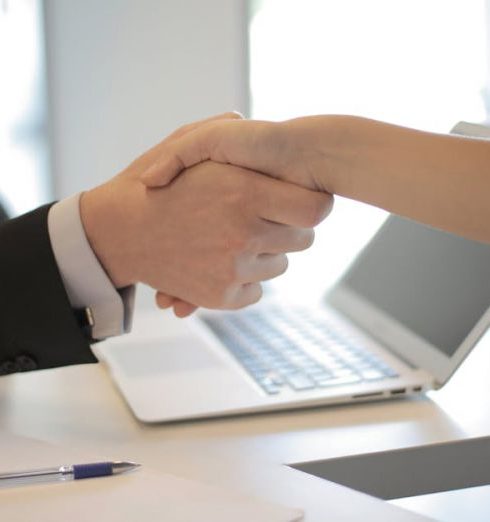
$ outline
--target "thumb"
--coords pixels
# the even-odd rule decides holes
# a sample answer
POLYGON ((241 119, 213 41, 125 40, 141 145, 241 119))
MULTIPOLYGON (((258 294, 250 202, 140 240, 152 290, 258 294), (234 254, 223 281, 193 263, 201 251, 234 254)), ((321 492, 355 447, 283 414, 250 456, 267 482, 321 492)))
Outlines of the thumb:
MULTIPOLYGON (((180 138, 204 125, 215 121, 224 120, 243 119, 243 115, 237 111, 231 111, 209 117, 205 119, 190 123, 182 126, 165 138, 155 149, 158 153, 157 158, 161 158, 162 154, 165 155, 165 148, 180 138)), ((159 183, 152 185, 146 183, 145 179, 148 177, 147 172, 151 170, 153 166, 159 163, 158 159, 152 163, 147 171, 144 171, 140 178, 143 183, 149 186, 162 186, 168 184, 173 179, 174 175, 170 176, 170 174, 166 180, 161 176, 159 183)))
POLYGON ((207 122, 177 138, 163 145, 159 159, 140 176, 141 181, 148 187, 158 187, 166 185, 183 170, 205 161, 210 160, 221 163, 226 163, 262 172, 277 178, 281 170, 278 166, 278 159, 275 154, 277 133, 271 132, 275 124, 271 122, 235 119, 221 119, 207 122))

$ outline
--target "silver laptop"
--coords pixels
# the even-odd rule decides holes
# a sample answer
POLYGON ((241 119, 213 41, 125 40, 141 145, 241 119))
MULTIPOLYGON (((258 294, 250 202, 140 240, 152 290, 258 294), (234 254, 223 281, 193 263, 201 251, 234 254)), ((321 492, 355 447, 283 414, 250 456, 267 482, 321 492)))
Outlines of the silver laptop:
POLYGON ((326 295, 322 303, 313 307, 299 307, 283 302, 268 302, 237 312, 206 312, 187 320, 167 319, 167 329, 156 338, 144 341, 120 342, 100 348, 98 355, 107 365, 117 385, 137 418, 146 422, 162 422, 400 397, 419 393, 442 386, 465 358, 488 327, 490 320, 490 245, 467 240, 391 215, 340 280, 326 295))

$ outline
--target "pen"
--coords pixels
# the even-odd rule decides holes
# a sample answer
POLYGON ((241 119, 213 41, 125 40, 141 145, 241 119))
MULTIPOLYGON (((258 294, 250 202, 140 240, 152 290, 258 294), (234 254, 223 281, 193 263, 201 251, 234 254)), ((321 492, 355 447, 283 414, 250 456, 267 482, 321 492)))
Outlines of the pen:
POLYGON ((137 468, 141 465, 133 462, 114 461, 112 462, 101 462, 70 465, 65 465, 57 467, 46 468, 7 473, 0 473, 0 486, 12 483, 14 484, 19 483, 25 484, 42 482, 74 480, 120 474, 137 468))

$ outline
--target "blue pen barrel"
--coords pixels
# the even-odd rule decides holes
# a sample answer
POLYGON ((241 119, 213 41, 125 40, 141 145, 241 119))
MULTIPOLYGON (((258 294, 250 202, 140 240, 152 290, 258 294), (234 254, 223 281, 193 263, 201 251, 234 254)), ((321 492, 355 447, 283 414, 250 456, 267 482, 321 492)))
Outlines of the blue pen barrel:
POLYGON ((113 470, 111 462, 100 462, 102 463, 81 464, 73 466, 73 475, 74 479, 80 479, 97 477, 111 475, 113 474, 113 470))

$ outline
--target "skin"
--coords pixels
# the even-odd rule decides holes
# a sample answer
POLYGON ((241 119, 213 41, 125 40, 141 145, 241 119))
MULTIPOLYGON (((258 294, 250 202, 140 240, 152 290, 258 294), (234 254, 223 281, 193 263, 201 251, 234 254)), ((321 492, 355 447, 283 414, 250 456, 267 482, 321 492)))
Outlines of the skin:
POLYGON ((490 181, 490 142, 485 140, 423 132, 367 119, 349 116, 327 116, 303 117, 285 122, 233 121, 208 123, 166 146, 158 160, 142 177, 142 181, 152 187, 165 185, 185 168, 208 159, 222 163, 238 165, 311 189, 342 196, 374 205, 389 211, 474 240, 490 243, 490 206, 488 200, 490 181))
MULTIPOLYGON (((139 158, 120 174, 102 185, 84 193, 80 205, 81 219, 90 244, 115 286, 122 287, 139 282, 145 283, 162 293, 173 297, 179 303, 218 309, 236 309, 255 302, 262 296, 260 282, 282 274, 288 268, 285 253, 302 250, 310 246, 314 238, 313 228, 330 212, 332 197, 270 178, 243 168, 208 161, 189 169, 165 189, 151 190, 139 182, 141 174, 158 157, 167 140, 139 158)), ((176 135, 183 136, 189 129, 176 135)))

